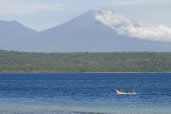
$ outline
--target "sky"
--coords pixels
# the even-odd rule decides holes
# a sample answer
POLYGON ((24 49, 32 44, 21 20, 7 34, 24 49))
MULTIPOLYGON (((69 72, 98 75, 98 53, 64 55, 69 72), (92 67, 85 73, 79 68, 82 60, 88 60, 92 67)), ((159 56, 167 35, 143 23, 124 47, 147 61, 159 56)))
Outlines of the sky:
POLYGON ((73 18, 89 10, 99 10, 104 9, 111 10, 115 12, 119 13, 131 18, 131 19, 136 20, 139 22, 142 22, 146 24, 154 24, 158 25, 160 24, 168 26, 166 27, 171 27, 171 14, 170 16, 171 8, 171 0, 0 0, 0 20, 4 20, 8 21, 15 20, 21 23, 26 26, 36 30, 39 31, 45 30, 49 28, 63 23, 68 21, 73 18))
POLYGON ((146 40, 158 41, 167 42, 171 42, 171 27, 168 26, 163 24, 144 24, 146 23, 136 21, 133 19, 119 13, 114 12, 110 10, 102 10, 98 13, 96 13, 96 15, 95 19, 103 24, 104 24, 115 31, 117 33, 121 35, 128 36, 131 38, 136 38, 146 40))

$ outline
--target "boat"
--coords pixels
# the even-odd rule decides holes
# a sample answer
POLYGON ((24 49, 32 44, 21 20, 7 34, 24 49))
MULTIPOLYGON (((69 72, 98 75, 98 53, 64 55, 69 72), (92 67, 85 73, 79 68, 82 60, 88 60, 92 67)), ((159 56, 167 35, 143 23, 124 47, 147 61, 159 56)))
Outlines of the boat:
POLYGON ((125 92, 121 90, 117 90, 116 88, 115 92, 116 90, 117 95, 136 95, 136 93, 135 89, 131 92, 125 92))

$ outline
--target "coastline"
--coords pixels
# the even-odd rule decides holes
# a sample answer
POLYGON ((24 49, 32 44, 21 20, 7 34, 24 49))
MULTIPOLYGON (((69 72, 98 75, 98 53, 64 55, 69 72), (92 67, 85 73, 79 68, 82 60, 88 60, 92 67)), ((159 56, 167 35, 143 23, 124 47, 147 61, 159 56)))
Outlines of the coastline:
POLYGON ((47 74, 45 73, 52 74, 60 74, 60 73, 64 74, 62 73, 67 74, 67 73, 70 74, 101 74, 99 73, 104 74, 119 74, 117 73, 122 74, 149 74, 162 73, 166 73, 170 74, 171 72, 0 72, 0 74, 39 74, 43 73, 47 74))

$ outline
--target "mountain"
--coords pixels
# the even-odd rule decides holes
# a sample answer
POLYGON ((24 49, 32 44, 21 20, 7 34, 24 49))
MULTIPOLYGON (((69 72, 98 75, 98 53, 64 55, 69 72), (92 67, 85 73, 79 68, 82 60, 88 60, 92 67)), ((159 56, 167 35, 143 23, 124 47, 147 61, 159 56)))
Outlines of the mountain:
POLYGON ((20 49, 25 48, 25 43, 26 45, 27 41, 34 40, 32 39, 35 34, 37 34, 37 32, 36 31, 26 27, 25 26, 21 24, 16 21, 0 21, 0 49, 12 50, 16 50, 20 51, 20 49))
POLYGON ((170 51, 171 49, 171 43, 161 42, 132 38, 128 36, 119 34, 115 31, 101 22, 97 21, 96 16, 99 13, 101 13, 101 11, 89 11, 63 24, 54 27, 44 31, 38 32, 37 32, 26 27, 16 22, 4 22, 0 23, 0 35, 1 35, 0 39, 4 43, 0 42, 0 49, 15 50, 21 51, 38 52, 97 52, 130 51, 170 51), (6 32, 1 32, 4 31, 6 32))

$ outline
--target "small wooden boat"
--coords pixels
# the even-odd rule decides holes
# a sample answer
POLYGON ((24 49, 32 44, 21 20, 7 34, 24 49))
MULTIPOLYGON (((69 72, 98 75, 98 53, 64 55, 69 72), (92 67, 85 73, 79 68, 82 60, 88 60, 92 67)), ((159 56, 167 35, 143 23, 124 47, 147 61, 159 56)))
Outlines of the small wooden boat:
POLYGON ((116 90, 117 95, 136 95, 136 93, 134 89, 132 92, 123 92, 121 89, 120 91, 116 89, 115 92, 116 90))

